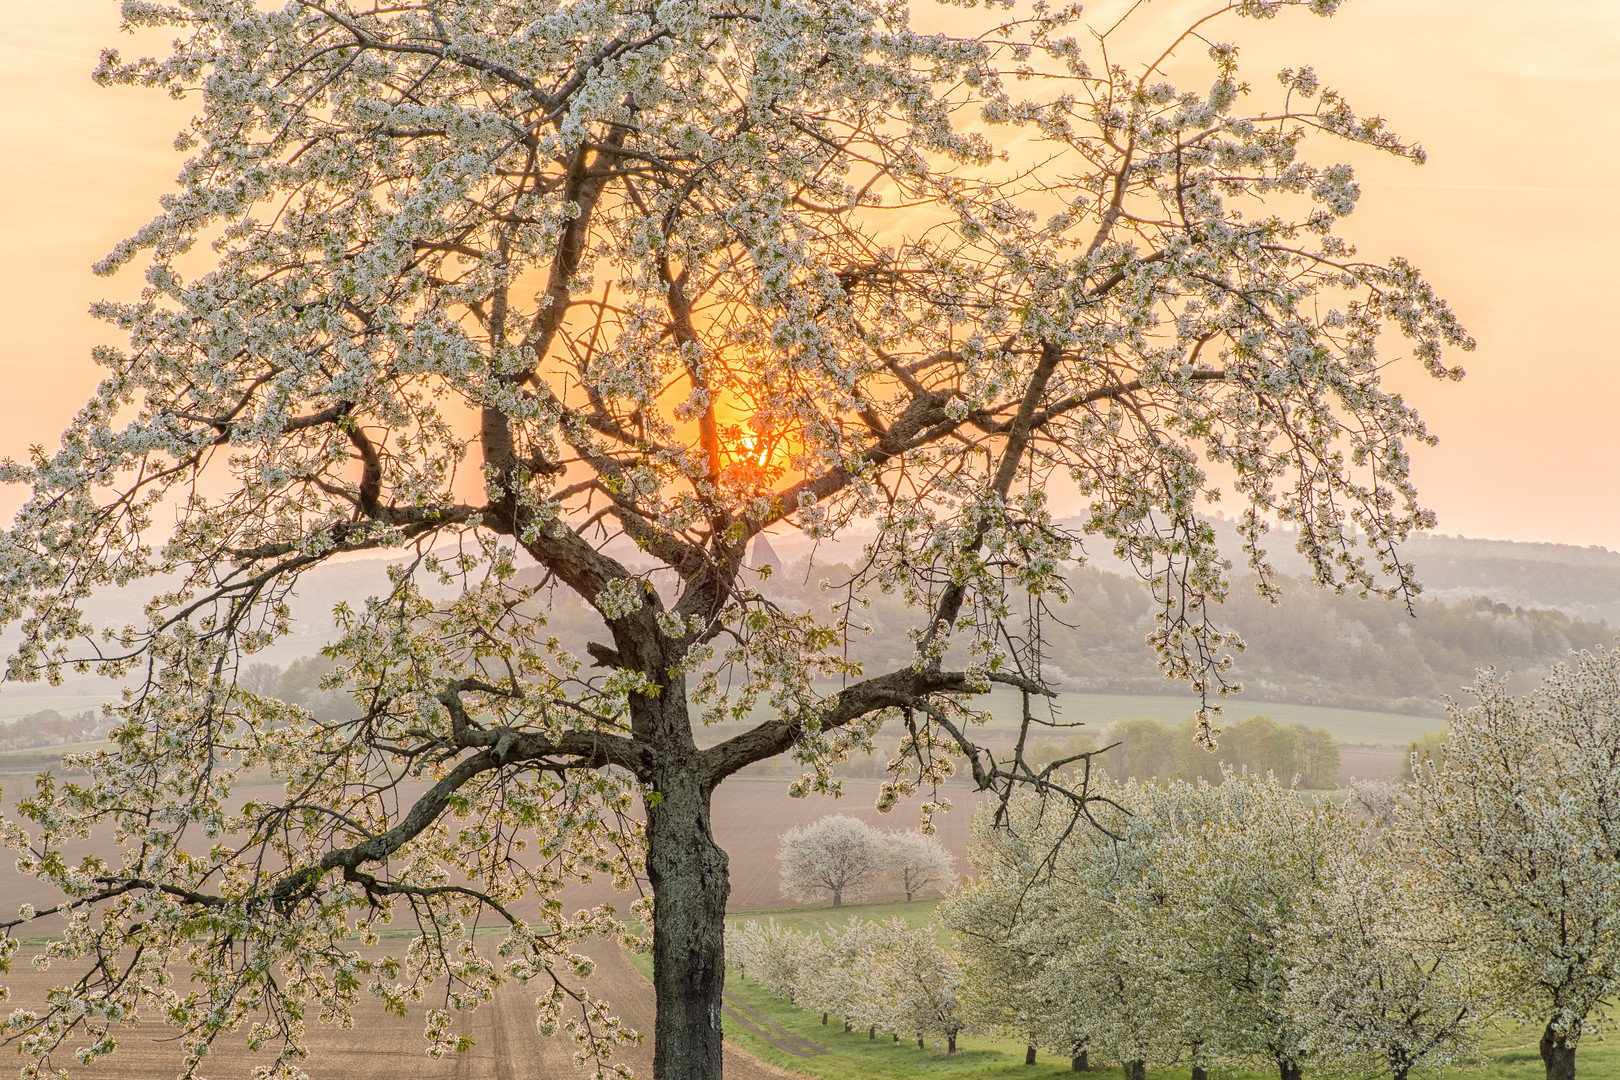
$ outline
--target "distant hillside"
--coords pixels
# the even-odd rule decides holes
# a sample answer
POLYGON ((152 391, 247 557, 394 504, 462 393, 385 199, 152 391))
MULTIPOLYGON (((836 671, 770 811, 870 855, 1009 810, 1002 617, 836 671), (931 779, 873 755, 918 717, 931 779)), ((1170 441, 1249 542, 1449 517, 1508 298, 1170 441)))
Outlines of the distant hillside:
MULTIPOLYGON (((1556 609, 1585 619, 1620 625, 1620 553, 1599 547, 1486 540, 1426 534, 1412 538, 1402 547, 1406 558, 1416 572, 1425 596, 1452 601, 1482 596, 1516 607, 1556 609)), ((1271 537, 1272 562, 1284 573, 1305 574, 1309 567, 1294 548, 1294 536, 1280 532, 1271 537)), ((1241 550, 1234 524, 1222 521, 1217 524, 1224 551, 1241 564, 1241 550)))
MULTIPOLYGON (((1215 619, 1242 635, 1248 648, 1238 655, 1231 678, 1244 684, 1245 699, 1432 716, 1444 715, 1444 699, 1471 682, 1478 667, 1492 666, 1517 672, 1516 685, 1525 686, 1573 650, 1616 642, 1613 628, 1553 609, 1518 608, 1482 596, 1448 602, 1420 597, 1410 614, 1403 604, 1339 595, 1285 578, 1281 603, 1274 607, 1258 596, 1250 580, 1241 580, 1215 619)), ((1044 634, 1047 677, 1063 690, 1133 694, 1162 694, 1167 687, 1144 640, 1152 628, 1153 606, 1148 590, 1137 579, 1081 566, 1069 573, 1070 600, 1054 606, 1044 634)), ((851 655, 878 670, 902 663, 910 653, 906 632, 916 615, 893 596, 877 597, 858 617, 872 629, 851 639, 851 655)), ((819 581, 837 584, 843 566, 806 568, 802 562, 767 582, 777 601, 804 610, 827 603, 819 581)))
MULTIPOLYGON (((1426 587, 1412 618, 1401 605, 1359 600, 1288 583, 1282 605, 1272 608, 1241 583, 1218 618, 1241 633, 1250 647, 1239 656, 1233 677, 1245 684, 1246 700, 1353 708, 1431 717, 1443 714, 1443 699, 1470 681, 1476 668, 1490 664, 1520 673, 1515 683, 1523 687, 1571 650, 1614 641, 1620 621, 1620 553, 1597 548, 1424 536, 1406 548, 1426 587)), ((1094 559, 1070 572, 1074 595, 1047 630, 1047 673, 1065 690, 1134 694, 1163 693, 1168 689, 1144 643, 1152 617, 1145 589, 1113 559, 1094 552, 1094 559)), ((370 558, 327 564, 306 575, 292 599, 295 633, 253 659, 282 669, 317 652, 332 634, 332 607, 341 602, 356 608, 387 583, 386 569, 398 559, 370 558)), ((797 533, 784 533, 751 553, 751 561, 775 567, 765 585, 773 596, 802 610, 826 608, 820 580, 837 580, 848 571, 834 559, 858 560, 861 538, 814 546, 797 533)), ((873 630, 852 640, 851 653, 874 671, 905 662, 910 648, 905 632, 916 613, 903 609, 897 598, 879 596, 862 616, 873 630)), ((603 631, 594 614, 564 590, 555 590, 536 605, 563 644, 577 651, 603 631)), ((104 595, 93 604, 97 618, 105 622, 137 621, 148 589, 104 595)), ((1272 537, 1273 561, 1286 574, 1306 569, 1286 535, 1272 537)), ((100 680, 74 679, 78 694, 110 692, 100 680)), ((1231 524, 1219 523, 1230 547, 1236 547, 1231 524)))
POLYGON ((1411 545, 1411 555, 1427 594, 1442 599, 1484 594, 1513 606, 1554 608, 1573 615, 1620 625, 1620 554, 1607 549, 1545 544, 1526 544, 1439 537, 1422 539, 1411 545))
MULTIPOLYGON (((1455 601, 1484 595, 1514 607, 1554 609, 1589 620, 1620 626, 1620 552, 1598 547, 1488 540, 1426 534, 1410 539, 1402 549, 1417 572, 1425 597, 1455 601)), ((795 532, 770 537, 778 558, 790 564, 811 556, 820 565, 857 561, 866 538, 854 533, 835 544, 813 543, 795 532)), ((1296 552, 1294 534, 1280 531, 1267 537, 1271 561, 1281 573, 1299 576, 1309 572, 1305 559, 1296 552)), ((1130 570, 1101 543, 1091 542, 1086 553, 1086 566, 1128 576, 1130 570)), ((1219 518, 1214 520, 1223 552, 1241 569, 1244 561, 1234 522, 1219 518)))

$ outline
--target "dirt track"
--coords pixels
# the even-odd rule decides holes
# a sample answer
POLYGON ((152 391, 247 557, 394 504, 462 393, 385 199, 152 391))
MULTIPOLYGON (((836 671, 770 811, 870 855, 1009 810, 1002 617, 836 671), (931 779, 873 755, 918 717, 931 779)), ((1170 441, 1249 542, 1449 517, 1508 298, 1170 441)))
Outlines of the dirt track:
MULTIPOLYGON (((509 985, 464 1021, 475 1042, 471 1051, 434 1060, 426 1056, 421 1035, 422 1015, 395 1018, 370 1002, 357 1014, 353 1030, 344 1031, 312 1022, 307 1043, 311 1054, 304 1066, 312 1080, 556 1080, 583 1080, 590 1072, 572 1065, 573 1041, 565 1033, 555 1037, 539 1036, 533 1023, 532 990, 509 985)), ((55 1064, 69 1066, 74 1080, 166 1080, 178 1074, 181 1055, 170 1028, 155 1024, 118 1032, 119 1049, 90 1068, 77 1067, 69 1055, 55 1064)), ((614 1058, 628 1063, 639 1077, 651 1077, 652 989, 648 982, 614 946, 604 946, 590 984, 595 993, 610 1000, 626 1023, 648 1036, 642 1045, 620 1049, 614 1058)), ((246 1052, 241 1034, 221 1037, 203 1072, 213 1080, 247 1078, 255 1065, 268 1064, 269 1055, 246 1052)), ((28 950, 6 978, 14 992, 5 1009, 36 1003, 53 980, 52 973, 37 974, 26 960, 35 950, 28 950)), ((725 1069, 728 1080, 783 1080, 791 1076, 727 1044, 725 1069)), ((8 1074, 21 1060, 0 1058, 0 1075, 8 1074)))

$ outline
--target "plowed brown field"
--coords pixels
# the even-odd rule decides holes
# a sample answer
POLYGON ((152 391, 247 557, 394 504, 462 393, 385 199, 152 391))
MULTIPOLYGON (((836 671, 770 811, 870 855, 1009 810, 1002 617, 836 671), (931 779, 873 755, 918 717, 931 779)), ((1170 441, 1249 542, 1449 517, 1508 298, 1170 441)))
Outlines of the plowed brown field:
MULTIPOLYGON (((573 1041, 565 1035, 545 1038, 534 1030, 532 990, 510 985, 463 1021, 474 1042, 472 1051, 435 1060, 425 1056, 420 1012, 401 1020, 368 1001, 358 1013, 351 1031, 311 1023, 306 1068, 313 1080, 546 1080, 588 1076, 572 1065, 573 1041)), ((785 780, 734 780, 718 788, 714 809, 717 839, 730 855, 732 876, 731 910, 789 907, 778 891, 776 853, 780 834, 793 826, 833 813, 847 813, 886 828, 912 828, 917 822, 915 807, 905 804, 886 817, 873 810, 876 783, 846 782, 844 799, 789 799, 785 780)), ((589 989, 608 1001, 630 1026, 648 1035, 644 1044, 617 1052, 641 1076, 650 1076, 653 1002, 650 984, 616 948, 603 943, 589 989)), ((119 1050, 91 1068, 64 1059, 75 1080, 166 1080, 178 1073, 181 1052, 171 1028, 153 1023, 118 1033, 119 1050)), ((39 1004, 49 988, 73 974, 65 966, 40 974, 27 960, 37 950, 27 949, 0 982, 13 990, 5 1009, 39 1004)), ((248 1053, 239 1034, 222 1037, 205 1065, 204 1074, 216 1080, 244 1078, 268 1056, 248 1053)), ((11 857, 0 858, 0 911, 8 915, 25 901, 42 908, 56 902, 50 890, 34 879, 17 876, 11 857)), ((939 834, 960 861, 964 856, 973 793, 953 790, 957 810, 937 819, 939 834)), ((727 1045, 727 1080, 779 1080, 790 1075, 727 1045)), ((631 898, 599 884, 573 887, 564 895, 572 909, 611 901, 625 911, 631 898)), ((5 794, 8 805, 33 786, 8 777, 5 794)), ((111 845, 103 841, 87 848, 112 857, 111 845)), ((0 1051, 0 1074, 9 1073, 8 1053, 0 1051)), ((41 919, 36 933, 50 933, 52 922, 41 919)), ((880 893, 874 899, 898 898, 898 894, 880 893)))
MULTIPOLYGON (((717 842, 730 854, 732 888, 728 909, 736 911, 786 907, 796 903, 779 895, 777 853, 780 835, 788 829, 834 812, 858 817, 885 829, 915 828, 918 823, 916 804, 903 802, 887 816, 873 809, 879 785, 872 781, 845 781, 845 797, 835 800, 815 795, 800 800, 788 797, 786 780, 733 779, 717 788, 713 810, 717 842)), ((0 857, 0 913, 8 914, 24 901, 42 909, 56 904, 59 896, 36 879, 16 874, 12 857, 0 857)), ((950 790, 956 809, 935 818, 938 835, 964 868, 969 818, 977 794, 964 787, 950 790)), ((616 893, 604 883, 572 887, 565 895, 566 904, 573 909, 610 902, 627 911, 630 897, 616 893)), ((8 816, 15 820, 15 801, 33 790, 30 779, 8 776, 4 782, 8 816)), ((72 856, 94 853, 114 862, 116 853, 108 837, 103 835, 73 849, 72 856)), ((878 892, 872 899, 904 899, 900 893, 878 892)), ((39 934, 50 930, 42 925, 39 934)))
MULTIPOLYGON (((462 1031, 473 1036, 472 1050, 434 1060, 425 1055, 420 1013, 404 1019, 388 1014, 369 1000, 357 1013, 352 1031, 312 1023, 307 1043, 311 1055, 304 1067, 313 1080, 580 1080, 590 1073, 572 1065, 574 1043, 566 1034, 548 1038, 535 1032, 532 991, 511 985, 500 990, 491 1002, 463 1019, 462 1031)), ((117 1052, 89 1067, 78 1066, 70 1056, 53 1064, 69 1066, 75 1080, 168 1080, 180 1072, 181 1052, 171 1030, 158 1023, 120 1031, 117 1052)), ((614 945, 601 948, 590 988, 610 1001, 626 1023, 649 1036, 641 1045, 622 1048, 614 1053, 643 1077, 651 1076, 652 986, 614 945)), ((202 1072, 214 1080, 246 1079, 256 1065, 269 1064, 269 1055, 247 1052, 240 1034, 220 1037, 202 1072)), ((38 1003, 54 980, 51 973, 36 973, 27 960, 35 950, 26 950, 7 979, 13 991, 7 1008, 38 1003)), ((728 1080, 782 1080, 791 1076, 727 1044, 725 1070, 728 1080)), ((0 1058, 0 1072, 13 1067, 0 1058)))

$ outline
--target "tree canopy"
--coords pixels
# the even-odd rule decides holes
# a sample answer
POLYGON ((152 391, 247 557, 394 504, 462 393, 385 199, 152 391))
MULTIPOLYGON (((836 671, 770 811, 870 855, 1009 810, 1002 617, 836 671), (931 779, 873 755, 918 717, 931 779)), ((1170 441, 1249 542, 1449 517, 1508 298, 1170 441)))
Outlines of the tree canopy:
POLYGON ((1410 788, 1412 805, 1397 816, 1414 856, 1434 868, 1437 893, 1469 918, 1481 948, 1489 951, 1496 990, 1523 1021, 1545 1025, 1539 1045, 1548 1080, 1572 1080, 1579 1039, 1602 1021, 1620 979, 1620 866, 1614 858, 1620 821, 1620 652, 1600 650, 1576 654, 1524 698, 1509 693, 1504 677, 1485 671, 1473 689, 1478 704, 1454 707, 1451 727, 1438 756, 1418 761, 1410 788))
POLYGON ((296 1075, 305 1001, 340 1019, 368 988, 400 1010, 446 979, 448 1008, 428 1012, 430 1046, 453 1050, 450 1017, 509 979, 538 984, 541 1025, 576 1024, 590 1054, 609 1056, 619 1028, 581 986, 580 937, 629 932, 605 910, 566 915, 560 889, 584 873, 650 886, 657 1077, 717 1077, 727 862, 708 825, 714 786, 748 763, 792 751, 807 768, 801 790, 829 786, 827 764, 892 722, 900 735, 882 805, 938 783, 961 753, 980 788, 1034 787, 1082 812, 1088 795, 1018 753, 999 761, 973 744, 970 695, 1000 681, 1039 697, 1043 606, 1088 537, 1132 562, 1152 587, 1161 665, 1205 695, 1222 690, 1227 640, 1211 615, 1230 578, 1200 509, 1224 494, 1238 505, 1252 570, 1272 590, 1262 536, 1273 521, 1291 526, 1319 584, 1401 594, 1414 584, 1397 544, 1430 521, 1408 477, 1408 446, 1430 438, 1411 405, 1380 382, 1388 330, 1436 377, 1456 376, 1441 352, 1468 339, 1409 262, 1364 260, 1333 231, 1360 196, 1351 167, 1305 160, 1320 135, 1420 160, 1423 154, 1299 68, 1250 84, 1216 17, 1333 12, 1334 0, 1236 0, 1133 59, 1075 9, 1011 11, 962 36, 922 32, 899 0, 592 3, 585 0, 462 0, 384 5, 129 0, 124 20, 175 42, 154 59, 104 53, 96 78, 190 97, 198 114, 176 145, 189 155, 160 212, 97 267, 145 266, 141 296, 95 307, 128 341, 96 353, 106 376, 56 447, 2 469, 32 493, 0 546, 0 619, 20 631, 8 677, 49 680, 78 667, 132 680, 110 751, 85 756, 89 784, 44 784, 8 836, 29 867, 66 893, 57 964, 89 973, 9 1029, 39 1056, 89 1027, 92 1058, 113 1048, 107 1025, 156 1012, 181 1029, 193 1066, 221 1033, 246 1025, 279 1076, 296 1075), (326 686, 354 704, 335 719, 252 691, 238 678, 288 626, 287 599, 310 566, 378 550, 403 555, 387 590, 340 612, 326 686), (762 597, 744 563, 750 539, 778 524, 826 537, 857 522, 877 535, 832 612, 788 613, 762 597), (842 651, 866 595, 896 590, 915 613, 911 656, 887 671, 859 670, 842 651), (569 590, 598 612, 605 632, 577 656, 546 634, 543 599, 569 590), (133 625, 94 626, 83 605, 94 592, 145 581, 160 590, 133 625), (421 927, 415 946, 379 962, 344 943, 393 921, 421 927), (762 702, 776 717, 710 746, 701 727, 762 702), (91 828, 125 841, 116 859, 70 861, 63 847, 91 828), (491 916, 508 929, 495 956, 472 948, 471 928, 491 916), (1073 529, 1055 523, 1059 495, 1085 508, 1073 529), (164 990, 175 966, 196 972, 188 997, 164 990), (283 782, 232 800, 249 772, 283 782))

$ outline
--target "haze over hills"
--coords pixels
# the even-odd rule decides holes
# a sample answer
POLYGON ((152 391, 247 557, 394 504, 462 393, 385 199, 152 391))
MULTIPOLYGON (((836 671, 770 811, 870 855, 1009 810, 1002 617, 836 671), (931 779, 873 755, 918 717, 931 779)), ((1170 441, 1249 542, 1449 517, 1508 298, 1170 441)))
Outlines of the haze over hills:
MULTIPOLYGON (((1605 549, 1434 536, 1412 539, 1405 549, 1425 585, 1411 615, 1397 603, 1338 596, 1287 580, 1280 606, 1265 604, 1242 578, 1219 616, 1248 642, 1233 671, 1246 690, 1229 711, 1241 716, 1251 701, 1341 707, 1432 717, 1444 715, 1443 699, 1470 681, 1476 668, 1490 664, 1516 671, 1515 685, 1525 687, 1570 650, 1614 642, 1620 621, 1620 553, 1605 549)), ((1062 690, 1094 693, 1159 694, 1175 691, 1157 671, 1143 640, 1152 621, 1149 596, 1112 555, 1094 554, 1069 572, 1072 596, 1047 632, 1047 673, 1062 690)), ((357 609, 387 582, 387 568, 398 559, 360 558, 320 566, 305 576, 292 600, 295 633, 252 659, 284 668, 317 652, 333 636, 332 608, 341 603, 357 609)), ((769 595, 803 610, 829 602, 820 582, 839 580, 861 553, 861 537, 816 545, 798 533, 774 533, 750 554, 751 565, 771 564, 774 572, 760 584, 769 595)), ((874 670, 903 662, 910 652, 905 632, 913 615, 894 597, 878 596, 862 617, 873 629, 851 641, 851 654, 874 670)), ((573 649, 601 633, 599 621, 578 600, 560 589, 542 596, 551 631, 573 649)), ((112 692, 106 682, 78 676, 61 689, 9 684, 0 695, 0 717, 31 713, 43 695, 112 692)), ((100 596, 92 607, 102 624, 139 620, 149 590, 100 596)), ((1286 575, 1306 568, 1285 535, 1272 536, 1272 562, 1286 575)), ((1225 546, 1238 555, 1232 524, 1217 521, 1225 546)), ((430 594, 449 596, 451 587, 428 584, 430 594)))
POLYGON ((1443 600, 1483 594, 1513 606, 1552 608, 1565 613, 1620 626, 1620 553, 1599 547, 1519 543, 1434 536, 1413 542, 1412 553, 1427 595, 1443 600))
MULTIPOLYGON (((1603 547, 1505 541, 1431 534, 1412 537, 1402 547, 1408 562, 1415 567, 1426 597, 1447 601, 1486 596, 1514 607, 1548 608, 1590 620, 1602 620, 1620 627, 1620 553, 1603 547)), ((770 534, 770 541, 785 566, 812 555, 818 564, 857 560, 867 537, 851 534, 835 543, 813 541, 796 533, 770 534)), ((1296 551, 1294 535, 1279 530, 1267 537, 1270 560, 1280 573, 1299 576, 1308 573, 1307 561, 1296 551)), ((1218 517, 1213 520, 1223 552, 1238 567, 1245 562, 1233 520, 1218 517)), ((1086 565, 1129 577, 1131 569, 1098 542, 1088 546, 1086 565)))

